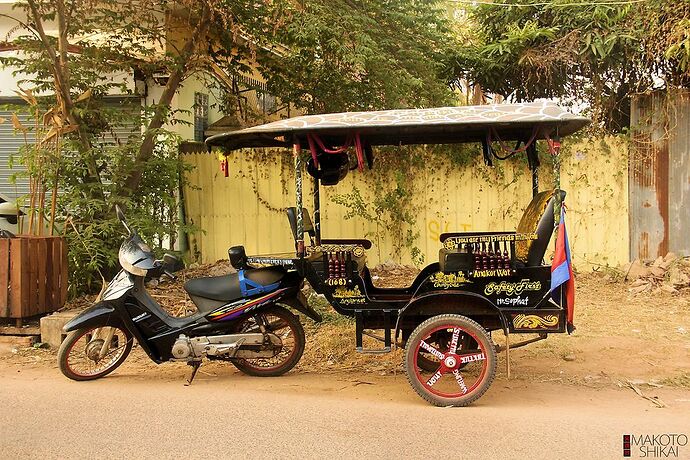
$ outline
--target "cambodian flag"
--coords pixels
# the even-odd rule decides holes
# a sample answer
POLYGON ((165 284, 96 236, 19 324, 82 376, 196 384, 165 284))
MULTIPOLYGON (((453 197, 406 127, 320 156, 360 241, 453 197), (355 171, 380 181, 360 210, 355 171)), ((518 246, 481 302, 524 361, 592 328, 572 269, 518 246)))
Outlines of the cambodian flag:
MULTIPOLYGON (((551 293, 560 286, 564 284, 563 290, 567 311, 567 328, 569 334, 575 329, 573 324, 574 310, 574 298, 575 290, 574 277, 571 262, 571 257, 565 222, 565 205, 562 204, 555 250, 551 271, 551 293)), ((555 297, 554 300, 559 301, 555 297)))

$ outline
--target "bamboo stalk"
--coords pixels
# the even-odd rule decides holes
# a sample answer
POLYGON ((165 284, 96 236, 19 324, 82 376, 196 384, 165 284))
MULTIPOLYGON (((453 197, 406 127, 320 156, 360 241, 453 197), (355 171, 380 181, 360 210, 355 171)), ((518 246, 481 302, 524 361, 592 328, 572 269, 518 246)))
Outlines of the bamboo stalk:
POLYGON ((55 138, 54 143, 55 147, 54 158, 54 169, 55 167, 53 184, 51 194, 51 203, 49 227, 49 235, 54 235, 55 219, 58 185, 59 184, 60 170, 61 146, 62 135, 60 132, 55 138))
POLYGON ((29 227, 28 234, 33 234, 34 222, 35 197, 35 180, 30 178, 29 182, 30 192, 29 214, 29 227))
POLYGON ((45 216, 44 217, 45 204, 46 188, 44 179, 39 186, 39 198, 38 215, 37 236, 43 236, 43 232, 45 216))
POLYGON ((44 221, 45 188, 44 172, 43 151, 38 137, 43 133, 40 133, 39 112, 38 106, 36 106, 34 111, 35 131, 36 138, 35 149, 36 154, 35 159, 35 171, 37 184, 38 200, 36 212, 38 212, 38 217, 37 228, 35 232, 36 236, 42 236, 44 221))

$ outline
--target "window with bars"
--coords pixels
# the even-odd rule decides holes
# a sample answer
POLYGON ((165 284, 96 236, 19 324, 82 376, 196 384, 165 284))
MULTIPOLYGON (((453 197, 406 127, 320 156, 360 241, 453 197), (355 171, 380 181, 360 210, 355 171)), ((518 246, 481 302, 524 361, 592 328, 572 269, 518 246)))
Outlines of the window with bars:
POLYGON ((204 142, 204 133, 208 126, 209 99, 208 94, 197 92, 195 92, 194 99, 194 141, 204 142))

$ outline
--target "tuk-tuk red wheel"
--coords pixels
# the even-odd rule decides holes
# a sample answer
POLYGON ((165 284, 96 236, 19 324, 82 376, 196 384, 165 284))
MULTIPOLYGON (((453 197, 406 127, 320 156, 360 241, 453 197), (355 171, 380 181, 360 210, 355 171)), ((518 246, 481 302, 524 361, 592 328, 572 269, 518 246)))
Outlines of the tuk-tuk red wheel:
POLYGON ((406 371, 409 382, 418 394, 430 403, 439 406, 466 406, 481 397, 491 384, 495 375, 497 359, 495 349, 488 334, 478 323, 464 316, 452 314, 446 314, 433 317, 425 321, 416 328, 407 341, 406 364, 406 371), (438 360, 437 369, 429 371, 423 353, 435 356, 438 360), (432 338, 440 334, 449 334, 450 340, 445 344, 439 345, 439 340, 434 346, 432 338))

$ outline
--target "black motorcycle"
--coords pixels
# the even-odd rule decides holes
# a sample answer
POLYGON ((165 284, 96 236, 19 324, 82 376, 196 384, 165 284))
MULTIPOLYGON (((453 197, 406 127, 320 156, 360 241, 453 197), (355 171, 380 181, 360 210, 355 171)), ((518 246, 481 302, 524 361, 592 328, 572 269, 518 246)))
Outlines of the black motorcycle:
POLYGON ((230 263, 237 269, 237 273, 214 277, 199 278, 188 281, 184 287, 198 309, 198 313, 182 318, 172 317, 147 293, 145 284, 147 280, 164 276, 175 277, 171 272, 175 257, 168 255, 162 260, 156 260, 151 250, 128 225, 124 215, 118 206, 117 215, 129 234, 119 250, 119 261, 122 269, 109 284, 100 301, 71 320, 64 327, 67 336, 61 345, 58 355, 60 369, 65 376, 75 380, 93 380, 107 375, 124 362, 133 347, 134 338, 154 362, 179 361, 189 363, 194 368, 187 384, 192 381, 203 359, 229 361, 242 372, 256 376, 276 376, 284 374, 294 367, 302 356, 305 344, 304 330, 298 318, 287 306, 317 321, 321 320, 320 315, 309 306, 300 290, 303 281, 296 273, 287 271, 282 267, 255 268, 248 265, 243 246, 237 246, 229 249, 230 263))

